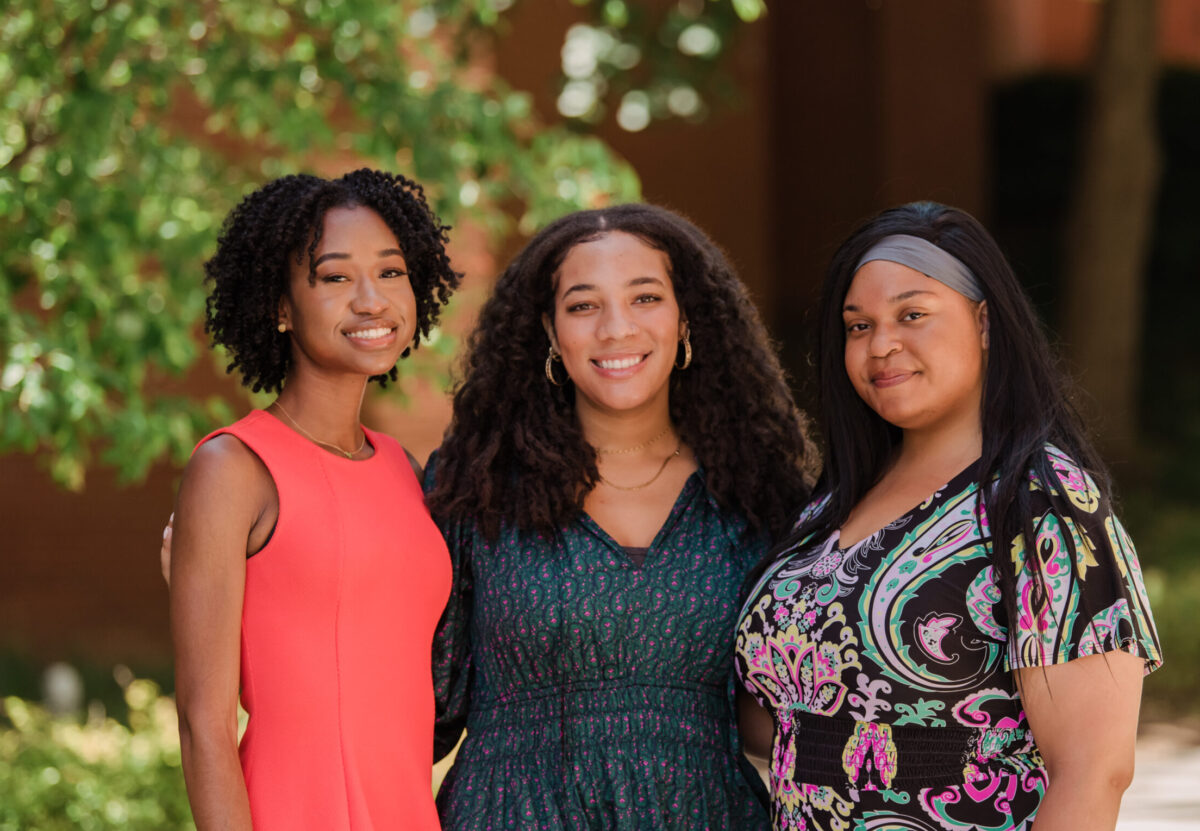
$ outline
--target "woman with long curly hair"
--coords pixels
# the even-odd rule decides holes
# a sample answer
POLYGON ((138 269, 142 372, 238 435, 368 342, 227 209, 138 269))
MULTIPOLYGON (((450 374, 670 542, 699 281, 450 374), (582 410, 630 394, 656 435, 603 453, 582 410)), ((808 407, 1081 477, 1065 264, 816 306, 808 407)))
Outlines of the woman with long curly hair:
POLYGON ((427 335, 460 276, 451 269, 444 249, 446 229, 429 210, 420 187, 399 176, 363 169, 334 180, 288 175, 246 196, 225 221, 215 256, 205 265, 211 287, 206 325, 249 387, 279 394, 270 405, 203 439, 186 468, 177 499, 169 574, 182 762, 196 825, 202 829, 438 829, 430 788, 434 703, 429 653, 436 624, 450 589, 451 569, 445 545, 423 504, 420 483, 399 442, 360 425, 360 406, 368 382, 395 379, 397 361, 427 335), (238 747, 238 691, 250 721, 238 747))
POLYGON ((827 460, 822 480, 795 528, 766 560, 741 612, 736 645, 738 676, 772 716, 762 739, 747 728, 747 742, 760 754, 769 749, 773 824, 776 829, 889 828, 920 829, 1112 829, 1132 768, 1142 677, 1162 661, 1134 547, 1113 512, 1108 477, 1072 406, 1032 307, 995 241, 975 219, 953 208, 924 201, 882 212, 852 235, 831 260, 820 306, 817 354, 827 460))
POLYGON ((742 579, 810 493, 813 448, 758 315, 728 261, 699 229, 673 212, 647 205, 625 205, 567 215, 539 232, 501 275, 472 335, 448 433, 427 471, 428 502, 450 545, 455 585, 435 641, 434 672, 438 701, 437 756, 467 735, 437 798, 445 828, 742 829, 766 827, 756 774, 742 761, 732 715, 732 635, 742 579))

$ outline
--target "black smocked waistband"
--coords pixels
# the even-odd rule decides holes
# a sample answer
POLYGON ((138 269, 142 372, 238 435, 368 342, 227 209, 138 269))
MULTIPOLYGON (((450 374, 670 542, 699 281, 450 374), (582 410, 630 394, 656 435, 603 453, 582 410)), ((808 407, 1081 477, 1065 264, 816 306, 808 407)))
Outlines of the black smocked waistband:
POLYGON ((962 726, 933 727, 872 722, 793 711, 781 715, 776 742, 787 742, 788 748, 776 748, 776 757, 781 751, 792 757, 786 760, 793 781, 819 785, 880 789, 912 790, 928 787, 959 785, 989 776, 998 769, 1016 773, 1042 765, 1027 727, 974 728, 962 726))

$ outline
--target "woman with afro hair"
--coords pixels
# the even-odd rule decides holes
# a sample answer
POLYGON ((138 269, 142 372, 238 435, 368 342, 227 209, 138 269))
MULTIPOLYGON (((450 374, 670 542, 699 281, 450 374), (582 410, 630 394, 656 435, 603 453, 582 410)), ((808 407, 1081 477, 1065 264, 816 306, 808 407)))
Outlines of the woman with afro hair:
POLYGON ((397 361, 427 335, 460 276, 451 269, 444 247, 447 230, 428 209, 421 187, 400 176, 363 169, 333 180, 297 175, 275 180, 246 197, 225 222, 215 255, 205 266, 210 283, 207 328, 251 389, 279 394, 270 405, 203 439, 184 472, 177 500, 170 567, 171 609, 183 768, 198 829, 437 829, 438 821, 430 790, 434 703, 429 659, 432 637, 452 582, 446 547, 423 504, 420 484, 405 452, 395 440, 360 425, 360 408, 367 382, 395 379, 397 361), (238 747, 238 691, 250 720, 238 747))
POLYGON ((500 277, 469 342, 464 379, 454 395, 452 423, 425 476, 430 508, 446 536, 454 568, 454 589, 436 635, 433 667, 438 705, 436 756, 446 754, 467 733, 437 798, 447 829, 751 829, 768 827, 757 777, 741 758, 733 714, 732 639, 742 579, 809 495, 812 446, 758 315, 728 261, 698 228, 672 212, 648 205, 625 205, 567 215, 539 232, 500 277))

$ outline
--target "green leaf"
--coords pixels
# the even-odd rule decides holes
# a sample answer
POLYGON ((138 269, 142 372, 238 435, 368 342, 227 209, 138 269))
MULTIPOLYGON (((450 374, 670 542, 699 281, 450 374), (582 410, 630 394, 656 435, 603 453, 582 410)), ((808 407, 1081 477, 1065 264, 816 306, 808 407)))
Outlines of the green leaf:
MULTIPOLYGON (((578 128, 549 127, 538 119, 529 94, 479 72, 479 54, 502 21, 509 0, 439 0, 383 4, 368 0, 228 0, 215 4, 181 4, 167 0, 57 0, 52 16, 45 0, 11 0, 0 14, 0 407, 0 452, 34 452, 63 486, 78 487, 96 457, 134 481, 162 458, 182 461, 198 437, 245 406, 244 400, 178 393, 180 378, 206 377, 208 359, 222 376, 227 359, 205 357, 203 261, 212 254, 221 220, 243 195, 274 176, 305 170, 329 158, 397 170, 422 181, 436 210, 452 225, 470 218, 501 238, 517 227, 525 233, 568 211, 639 198, 638 176, 602 142, 578 128)), ((627 76, 634 64, 655 118, 668 117, 669 92, 685 84, 700 93, 709 88, 712 60, 683 58, 674 45, 686 25, 707 25, 725 45, 735 24, 762 14, 762 2, 723 0, 703 3, 699 16, 651 19, 629 0, 577 0, 609 46, 596 65, 613 95, 633 87, 627 76)), ((444 334, 425 345, 402 371, 445 382, 456 343, 444 334)))

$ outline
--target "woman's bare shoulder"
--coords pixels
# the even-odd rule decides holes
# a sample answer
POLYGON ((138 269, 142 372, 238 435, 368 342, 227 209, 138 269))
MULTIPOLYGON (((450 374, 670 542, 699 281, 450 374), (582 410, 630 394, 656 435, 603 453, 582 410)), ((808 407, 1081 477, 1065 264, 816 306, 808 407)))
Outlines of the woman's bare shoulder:
POLYGON ((245 500, 257 496, 269 496, 274 494, 273 481, 265 465, 254 452, 235 436, 225 433, 213 437, 197 447, 184 470, 181 491, 198 491, 222 501, 245 500))

